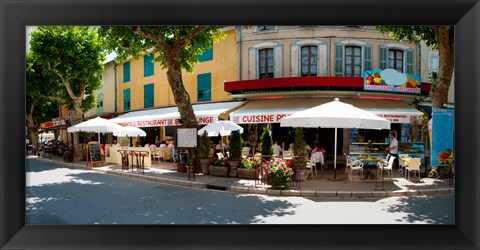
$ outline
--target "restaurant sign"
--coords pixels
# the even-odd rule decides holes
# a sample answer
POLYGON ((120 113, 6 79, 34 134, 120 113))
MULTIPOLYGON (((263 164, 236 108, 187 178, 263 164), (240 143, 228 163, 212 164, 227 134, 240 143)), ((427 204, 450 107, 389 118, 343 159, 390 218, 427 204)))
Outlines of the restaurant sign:
POLYGON ((293 112, 291 113, 277 113, 257 114, 235 115, 231 116, 231 120, 235 123, 240 124, 244 124, 265 123, 279 123, 279 120, 283 118, 292 114, 293 114, 293 112))
POLYGON ((364 71, 364 90, 369 91, 395 92, 400 93, 420 94, 421 90, 421 80, 420 76, 409 73, 404 74, 397 71, 393 69, 387 69, 383 70, 379 69, 372 70, 364 71))
POLYGON ((52 119, 53 126, 62 126, 67 125, 67 121, 68 117, 60 117, 52 119))
POLYGON ((392 123, 410 123, 410 115, 404 114, 392 114, 380 113, 376 113, 376 115, 388 120, 392 123))
MULTIPOLYGON (((117 123, 123 126, 145 127, 173 126, 180 126, 181 124, 180 119, 176 118, 168 118, 164 119, 139 119, 135 121, 121 122, 117 123)), ((204 125, 212 123, 218 120, 218 116, 207 116, 203 117, 197 117, 197 123, 200 125, 204 125)))

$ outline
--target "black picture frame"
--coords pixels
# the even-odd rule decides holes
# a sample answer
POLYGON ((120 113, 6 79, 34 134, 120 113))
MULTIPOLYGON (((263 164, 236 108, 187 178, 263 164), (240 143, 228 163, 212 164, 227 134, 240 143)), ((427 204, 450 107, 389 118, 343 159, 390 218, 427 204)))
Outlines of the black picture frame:
POLYGON ((479 176, 478 165, 479 123, 480 15, 480 3, 476 0, 458 0, 359 1, 349 0, 327 1, 303 0, 244 0, 150 1, 138 0, 60 1, 54 0, 2 1, 0 5, 1 62, 0 109, 0 185, 0 248, 5 249, 126 249, 328 249, 479 249, 479 176), (25 173, 24 169, 25 105, 25 27, 31 25, 113 25, 131 24, 177 24, 248 25, 259 24, 278 25, 455 25, 456 42, 455 67, 455 112, 456 182, 456 225, 312 225, 180 225, 151 226, 127 225, 97 225, 87 226, 25 225, 25 173), (408 239, 403 237, 407 233, 414 236, 408 239))

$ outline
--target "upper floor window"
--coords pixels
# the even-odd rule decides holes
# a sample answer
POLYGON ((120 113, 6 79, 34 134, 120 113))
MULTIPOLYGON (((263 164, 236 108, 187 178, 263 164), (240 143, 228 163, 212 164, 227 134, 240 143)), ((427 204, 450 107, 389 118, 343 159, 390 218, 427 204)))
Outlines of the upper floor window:
POLYGON ((129 111, 131 109, 130 96, 130 89, 125 89, 123 92, 123 99, 124 107, 124 111, 129 111))
POLYGON ((438 52, 430 52, 429 55, 429 68, 430 68, 429 72, 430 76, 429 77, 433 79, 437 79, 438 77, 439 60, 439 56, 438 52))
POLYGON ((388 44, 379 46, 379 68, 383 70, 388 68, 396 70, 401 73, 414 73, 414 50, 404 45, 398 44, 388 44))
POLYGON ((213 60, 213 44, 212 47, 200 55, 197 55, 197 58, 199 61, 200 62, 210 61, 213 60))
POLYGON ((303 46, 301 49, 301 75, 304 76, 317 76, 317 46, 303 46))
POLYGON ((261 49, 258 51, 259 55, 259 79, 268 78, 273 78, 274 76, 274 63, 273 48, 267 48, 265 49, 261 49))
POLYGON ((403 55, 403 51, 394 49, 388 51, 388 68, 397 70, 399 72, 403 72, 403 62, 404 64, 403 55))
POLYGON ((154 107, 154 84, 152 83, 150 84, 148 84, 144 85, 144 108, 147 108, 154 107))
POLYGON ((211 101, 211 82, 212 76, 211 78, 211 73, 205 73, 203 74, 198 74, 197 77, 197 102, 211 101))
POLYGON ((345 71, 344 75, 347 76, 357 77, 361 77, 363 74, 362 70, 361 53, 361 47, 355 46, 346 46, 345 49, 345 68, 344 66, 345 71))
POLYGON ((364 42, 360 41, 346 41, 342 42, 336 43, 335 48, 335 76, 362 77, 365 70, 372 70, 372 46, 364 42))
POLYGON ((126 62, 125 64, 124 62, 123 69, 123 82, 129 82, 130 80, 130 62, 126 62))
POLYGON ((103 93, 99 93, 97 96, 97 110, 96 110, 98 115, 103 114, 103 93))
POLYGON ((154 73, 154 64, 153 60, 154 58, 153 54, 149 54, 149 55, 144 56, 144 77, 152 76, 154 73))

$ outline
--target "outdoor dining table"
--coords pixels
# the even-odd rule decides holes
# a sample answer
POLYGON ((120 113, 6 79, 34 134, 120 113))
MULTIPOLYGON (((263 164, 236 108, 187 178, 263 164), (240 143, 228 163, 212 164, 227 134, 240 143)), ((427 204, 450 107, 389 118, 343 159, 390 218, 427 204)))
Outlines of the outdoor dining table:
POLYGON ((374 179, 376 178, 375 175, 372 170, 375 169, 376 169, 377 163, 380 159, 372 157, 367 157, 369 158, 362 158, 358 159, 364 164, 364 179, 374 179))
POLYGON ((145 162, 144 159, 150 155, 149 152, 148 152, 141 150, 124 149, 120 149, 117 151, 121 154, 122 158, 122 172, 124 169, 128 170, 130 165, 133 172, 135 166, 138 172, 140 169, 144 175, 144 166, 145 162), (129 164, 129 161, 128 156, 131 156, 131 164, 129 164), (134 158, 135 156, 135 160, 134 162, 134 158), (133 163, 135 162, 136 164, 133 163))

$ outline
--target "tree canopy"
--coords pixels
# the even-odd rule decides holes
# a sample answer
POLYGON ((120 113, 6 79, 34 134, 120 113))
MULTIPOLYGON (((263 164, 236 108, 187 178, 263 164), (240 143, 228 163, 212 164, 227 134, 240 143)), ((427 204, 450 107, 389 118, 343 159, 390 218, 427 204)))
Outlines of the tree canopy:
POLYGON ((129 55, 138 59, 140 56, 152 53, 154 54, 154 61, 159 62, 162 67, 167 69, 167 78, 182 119, 182 126, 187 127, 197 127, 197 121, 191 103, 190 96, 187 92, 183 83, 181 70, 184 69, 188 72, 192 72, 198 60, 197 56, 211 48, 214 43, 225 37, 224 33, 217 26, 104 26, 100 28, 100 34, 105 40, 107 47, 110 51, 114 51, 117 55, 117 61, 124 61, 129 55))

